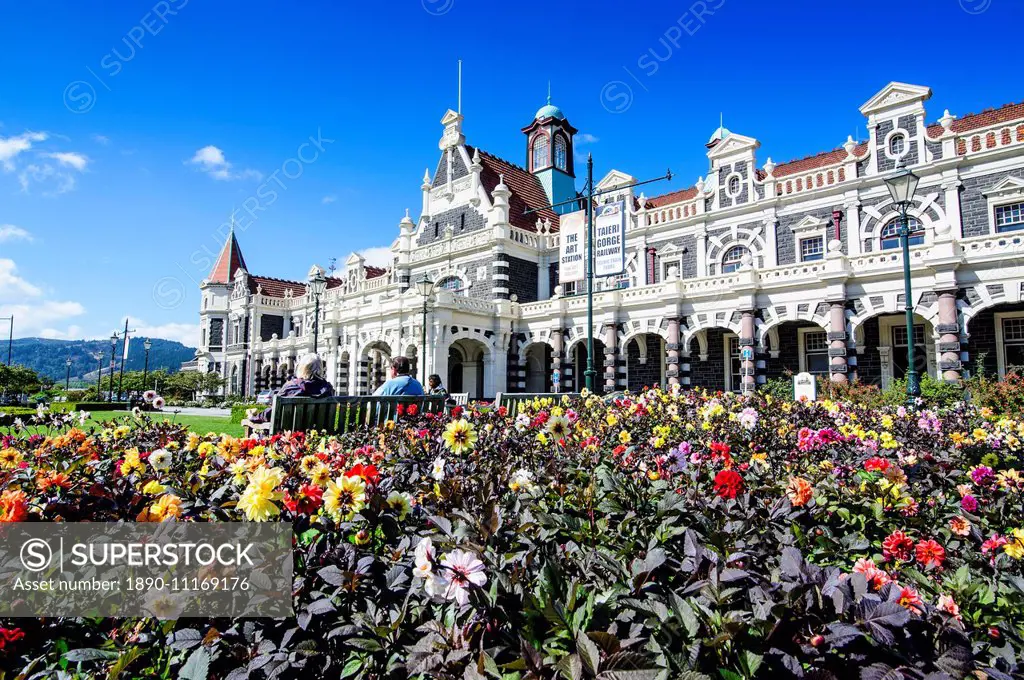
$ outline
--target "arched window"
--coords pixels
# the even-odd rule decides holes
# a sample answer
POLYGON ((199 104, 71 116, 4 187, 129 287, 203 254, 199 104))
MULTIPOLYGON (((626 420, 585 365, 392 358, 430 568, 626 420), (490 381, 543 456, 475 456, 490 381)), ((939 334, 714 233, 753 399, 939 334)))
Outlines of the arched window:
POLYGON ((459 293, 463 291, 462 280, 456 276, 450 276, 441 280, 437 285, 439 289, 443 289, 451 291, 455 293, 459 293))
POLYGON ((556 136, 554 150, 554 164, 557 169, 565 171, 567 168, 567 146, 565 138, 561 136, 556 136))
POLYGON ((541 134, 535 138, 533 147, 532 168, 535 171, 549 166, 549 142, 546 135, 541 134))
MULTIPOLYGON (((880 246, 882 250, 901 248, 900 233, 900 218, 895 218, 885 225, 881 231, 880 236, 880 246)), ((909 238, 908 242, 911 246, 924 243, 924 230, 923 226, 917 218, 908 216, 908 220, 909 238)))
POLYGON ((728 193, 733 196, 734 196, 740 193, 740 178, 738 177, 734 176, 729 179, 728 186, 728 193))
POLYGON ((905 148, 905 137, 901 134, 896 134, 891 137, 889 141, 889 154, 894 157, 898 157, 903 155, 905 148))
POLYGON ((722 273, 728 273, 736 271, 741 267, 743 257, 747 254, 747 247, 737 245, 728 249, 722 259, 722 273))

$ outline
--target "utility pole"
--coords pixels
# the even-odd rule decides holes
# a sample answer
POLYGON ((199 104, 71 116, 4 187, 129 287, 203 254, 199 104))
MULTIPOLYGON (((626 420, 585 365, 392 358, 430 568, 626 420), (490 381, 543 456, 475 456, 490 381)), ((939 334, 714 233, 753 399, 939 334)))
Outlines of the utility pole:
POLYGON ((587 287, 587 367, 585 373, 586 388, 594 393, 597 372, 594 367, 593 328, 593 280, 594 258, 593 248, 594 234, 594 199, 602 195, 621 191, 625 189, 665 180, 671 181, 673 175, 670 169, 662 176, 625 186, 620 185, 603 191, 594 191, 592 154, 588 154, 587 165, 587 181, 582 194, 574 198, 540 208, 527 210, 523 214, 529 214, 545 210, 553 210, 558 207, 571 204, 578 204, 581 198, 586 202, 587 234, 587 267, 586 271, 587 287))

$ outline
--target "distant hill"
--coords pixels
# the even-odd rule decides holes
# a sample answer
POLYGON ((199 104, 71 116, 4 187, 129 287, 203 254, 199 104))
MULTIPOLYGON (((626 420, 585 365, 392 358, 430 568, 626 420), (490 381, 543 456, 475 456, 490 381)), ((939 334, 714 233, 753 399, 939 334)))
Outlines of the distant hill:
MULTIPOLYGON (((73 341, 38 338, 22 338, 13 340, 12 362, 17 365, 24 365, 62 384, 66 375, 66 358, 72 358, 71 375, 73 381, 77 378, 95 381, 98 362, 94 355, 102 352, 104 372, 108 370, 111 351, 110 340, 73 341)), ((151 338, 152 346, 149 357, 149 370, 163 369, 169 372, 178 372, 182 363, 194 359, 195 349, 177 342, 163 339, 151 338)), ((145 360, 144 339, 132 336, 130 342, 128 359, 125 365, 125 371, 143 370, 145 360)), ((0 344, 0 362, 7 362, 7 345, 5 337, 0 344)), ((119 342, 115 358, 119 367, 122 349, 119 342)))

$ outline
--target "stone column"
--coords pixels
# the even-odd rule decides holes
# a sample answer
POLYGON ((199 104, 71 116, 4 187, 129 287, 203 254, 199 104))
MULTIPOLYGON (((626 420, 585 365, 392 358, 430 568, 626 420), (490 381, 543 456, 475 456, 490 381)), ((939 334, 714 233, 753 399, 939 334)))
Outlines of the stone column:
POLYGON ((679 373, 680 323, 678 318, 670 318, 668 322, 666 350, 667 354, 666 361, 666 374, 668 385, 680 385, 679 373))
POLYGON ((604 368, 604 379, 605 393, 612 392, 617 390, 617 365, 618 361, 617 340, 617 328, 615 323, 606 323, 603 328, 604 336, 605 353, 604 368))
POLYGON ((739 342, 741 354, 747 349, 751 349, 751 359, 741 359, 741 392, 745 394, 754 392, 756 388, 755 377, 755 362, 753 357, 755 326, 754 310, 746 310, 742 312, 739 342))
POLYGON ((551 351, 552 363, 551 369, 553 374, 554 370, 559 370, 562 382, 558 385, 552 385, 555 392, 569 391, 566 387, 566 377, 562 368, 563 344, 563 330, 559 328, 552 331, 550 341, 552 349, 551 351))
POLYGON ((962 365, 960 358, 960 329, 956 304, 957 290, 947 290, 938 292, 938 302, 939 306, 937 330, 940 336, 938 349, 940 353, 939 367, 943 380, 953 382, 960 381, 962 365))
POLYGON ((835 382, 847 382, 848 365, 846 356, 847 352, 847 342, 845 307, 845 300, 835 300, 829 301, 830 309, 830 325, 827 337, 830 343, 829 347, 830 367, 830 379, 835 382))

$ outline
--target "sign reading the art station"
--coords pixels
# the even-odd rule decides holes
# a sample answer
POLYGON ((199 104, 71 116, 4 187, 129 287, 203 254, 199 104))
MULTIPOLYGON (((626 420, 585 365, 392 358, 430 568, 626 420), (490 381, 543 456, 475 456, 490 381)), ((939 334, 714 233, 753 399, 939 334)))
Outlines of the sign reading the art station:
POLYGON ((625 238, 626 216, 624 203, 619 201, 603 205, 597 206, 594 221, 594 276, 599 277, 615 276, 622 273, 625 269, 625 238))
POLYGON ((564 282, 584 280, 586 272, 585 210, 561 215, 560 220, 560 256, 559 281, 564 282))

